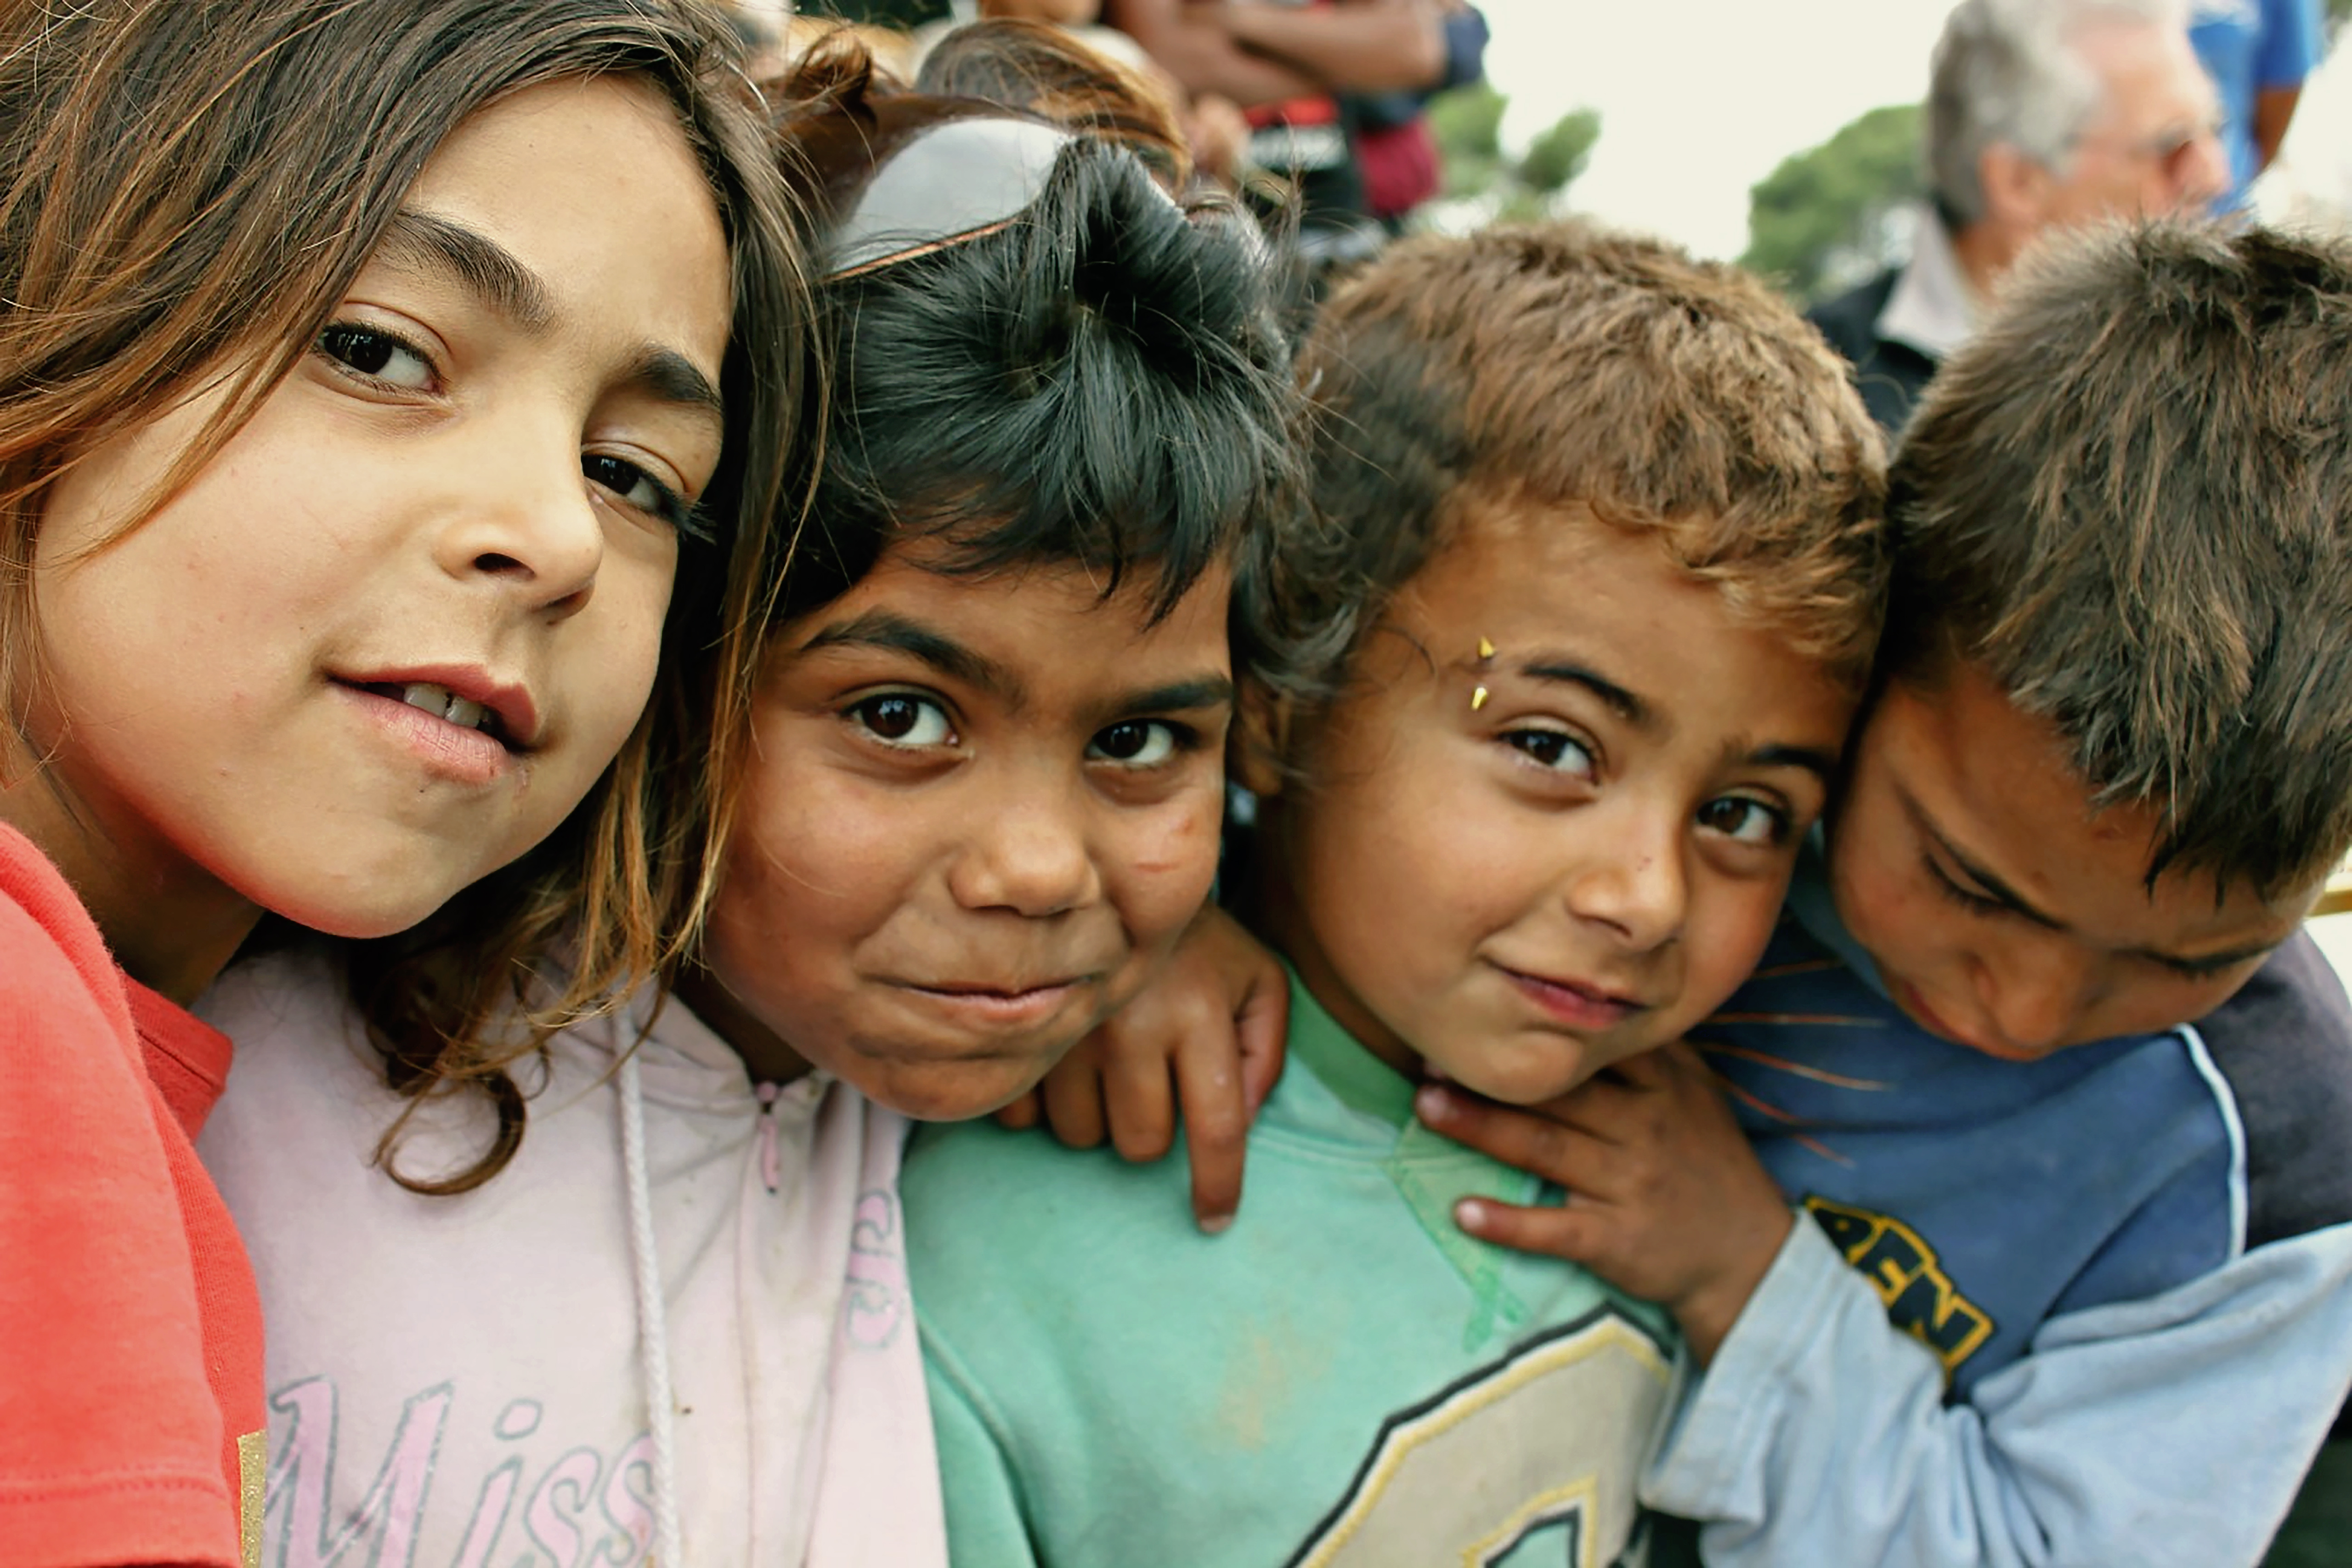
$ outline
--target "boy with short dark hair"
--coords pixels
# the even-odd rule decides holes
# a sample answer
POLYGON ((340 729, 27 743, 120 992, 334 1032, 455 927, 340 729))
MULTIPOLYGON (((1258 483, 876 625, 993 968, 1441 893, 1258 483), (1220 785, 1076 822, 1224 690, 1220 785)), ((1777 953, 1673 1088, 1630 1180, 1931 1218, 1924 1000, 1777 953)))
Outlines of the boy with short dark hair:
POLYGON ((2073 243, 2025 268, 1980 335, 1942 372, 1906 438, 1890 482, 1897 560, 1885 649, 1828 841, 1755 978, 1648 1083, 1595 1083, 1531 1116, 1438 1090, 1421 1100, 1431 1124, 1563 1184, 1573 1196, 1551 1211, 1465 1205, 1475 1234, 1581 1260, 1622 1288, 1668 1303, 1703 1364, 1643 1489, 1648 1502, 1703 1520, 1710 1564, 2253 1563, 2352 1382, 2352 1052, 2343 995, 2295 930, 2352 831, 2352 251, 2325 243, 2157 226, 2073 243), (1760 1163, 1708 1085, 1727 1085, 1760 1163))
POLYGON ((1289 1068, 1250 1134, 1252 1199, 1228 1235, 1204 1239, 1184 1219, 1182 1164, 1136 1168, 985 1126, 944 1131, 916 1144, 903 1192, 955 1563, 1164 1568, 1234 1563, 1603 1563, 1641 1550, 1634 1483, 1668 1398, 1673 1350, 1657 1313, 1566 1264, 1512 1257, 1455 1231, 1448 1209, 1464 1195, 1533 1198, 1537 1184, 1412 1125, 1412 1089, 1430 1069, 1506 1100, 1536 1102, 1677 1037, 1730 994, 1769 936, 1802 837, 1823 805, 1875 643, 1883 580, 1880 441, 1834 358, 1787 306, 1749 277, 1657 245, 1565 225, 1402 244, 1333 299, 1300 360, 1318 413, 1307 447, 1312 508, 1267 537, 1236 588, 1249 671, 1239 770, 1261 798, 1251 912, 1293 968, 1289 1068))

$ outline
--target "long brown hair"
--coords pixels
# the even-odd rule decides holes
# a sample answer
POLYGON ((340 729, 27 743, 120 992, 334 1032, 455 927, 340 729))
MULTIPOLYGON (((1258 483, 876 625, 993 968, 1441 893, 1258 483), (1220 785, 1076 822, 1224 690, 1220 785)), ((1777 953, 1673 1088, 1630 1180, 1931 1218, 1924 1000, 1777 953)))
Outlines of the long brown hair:
POLYGON ((225 370, 227 396, 140 518, 203 468, 310 348, 426 162, 452 131, 485 104, 541 81, 620 72, 647 82, 671 104, 704 169, 733 252, 734 319, 723 380, 726 453, 704 502, 720 526, 711 546, 684 545, 654 700, 607 773, 550 839, 404 936, 348 944, 348 981, 397 1089, 412 1094, 476 1084, 499 1108, 500 1134, 476 1167, 422 1187, 460 1191, 496 1173, 520 1138, 523 1101, 504 1068, 545 1037, 665 967, 691 942, 712 892, 747 726, 750 677, 770 586, 762 573, 793 420, 806 317, 803 279, 761 114, 724 22, 689 0, 0 0, 0 692, 13 724, 39 670, 31 565, 45 489, 100 441, 152 420, 225 370), (559 938, 565 973, 550 979, 559 938))

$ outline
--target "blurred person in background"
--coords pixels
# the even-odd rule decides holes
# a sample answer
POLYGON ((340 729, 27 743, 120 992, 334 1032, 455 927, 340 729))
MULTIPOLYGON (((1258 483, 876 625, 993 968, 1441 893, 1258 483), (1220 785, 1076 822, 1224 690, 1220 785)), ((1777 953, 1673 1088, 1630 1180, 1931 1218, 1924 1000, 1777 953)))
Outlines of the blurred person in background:
POLYGON ((2277 157, 2307 79, 2326 51, 2320 0, 2194 0, 2190 40, 2220 94, 2223 114, 2222 141, 2231 166, 2230 206, 2242 205, 2248 185, 2277 157))
POLYGON ((1295 191, 1300 250, 1312 262, 1369 255, 1380 239, 1355 143, 1351 95, 1433 90, 1446 80, 1449 57, 1446 0, 1234 0, 1213 5, 1186 0, 1103 0, 1102 19, 1132 37, 1191 93, 1226 99, 1247 112, 1250 129, 1245 161, 1295 191))
POLYGON ((756 5, 791 15, 794 10, 807 17, 825 17, 884 27, 911 30, 920 25, 951 16, 953 8, 950 0, 799 0, 796 8, 793 0, 753 0, 756 5))
POLYGON ((1917 218, 1910 259, 1814 310, 1811 319, 1854 366, 1866 405, 1889 431, 1899 429, 1937 365, 1970 336, 1991 289, 2017 256, 2044 229, 2078 226, 2108 218, 2194 210, 2220 199, 2231 187, 2215 89, 2189 45, 2186 0, 1962 0, 1951 12, 1934 54, 1925 132, 1930 205, 1917 218))
POLYGON ((1008 19, 1037 22, 1056 27, 1107 58, 1158 80, 1166 78, 1138 42, 1116 28, 1100 24, 1101 0, 953 0, 947 16, 923 24, 913 35, 918 66, 948 34, 974 21, 1008 19))
POLYGON ((912 73, 925 79, 925 90, 948 90, 929 85, 929 62, 944 41, 976 21, 1024 21, 1052 27, 1134 79, 1133 89, 1167 110, 1181 130, 1196 177, 1228 187, 1238 180, 1250 130, 1240 110, 1229 100, 1212 92, 1191 92, 1130 35, 1101 23, 1102 0, 952 0, 951 15, 919 26, 912 35, 912 73))
POLYGON ((1481 11, 1465 0, 1445 0, 1442 18, 1445 47, 1445 66, 1439 79, 1423 89, 1358 96, 1352 102, 1356 155, 1364 178, 1368 207, 1372 216, 1391 235, 1402 233, 1413 210, 1443 189, 1443 161, 1424 111, 1429 100, 1439 93, 1482 80, 1489 27, 1481 11))

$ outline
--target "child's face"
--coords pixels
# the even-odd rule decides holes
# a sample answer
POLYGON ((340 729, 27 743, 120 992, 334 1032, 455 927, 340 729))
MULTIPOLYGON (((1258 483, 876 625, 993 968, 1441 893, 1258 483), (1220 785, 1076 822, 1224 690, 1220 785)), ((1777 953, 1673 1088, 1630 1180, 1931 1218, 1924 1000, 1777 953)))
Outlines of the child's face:
POLYGON ((2140 804, 2096 811, 2054 723, 2020 710, 1982 669, 1958 664, 1938 681, 1891 684, 1859 730, 1851 777, 1831 826, 1831 866, 1839 909, 1853 935, 1872 955, 1892 998, 1928 1031, 1996 1057, 2027 1060, 2074 1044, 2169 1027, 2203 1016, 2235 993, 2275 945, 2293 933, 2319 889, 2316 882, 2265 900, 2241 884, 2218 898, 2209 876, 2168 874, 2150 889, 2145 878, 2163 825, 2158 811, 2140 804))
POLYGON ((1105 601, 1095 574, 1051 563, 977 578, 926 570, 937 546, 896 546, 847 595, 777 632, 758 695, 752 773, 703 956, 731 1003, 722 1025, 759 1076, 782 1076, 801 1060, 828 1069, 882 1103, 929 1120, 976 1116, 1012 1100, 1137 990, 1204 900, 1216 867, 1222 805, 1222 750, 1234 700, 1226 641, 1227 574, 1213 571, 1162 621, 1148 625, 1149 590, 1133 582, 1105 601))
POLYGON ((204 884, 338 935, 398 931, 542 838, 581 801, 635 723, 652 683, 677 549, 673 495, 697 496, 718 462, 722 430, 715 395, 731 313, 727 246, 702 174, 674 118, 648 88, 607 78, 542 84, 477 113, 444 143, 404 198, 402 215, 308 354, 195 479, 119 543, 83 553, 129 518, 221 402, 217 384, 161 419, 98 445, 50 490, 37 546, 39 626, 54 685, 28 719, 67 797, 118 857, 126 888, 204 884))
POLYGON ((1350 664, 1343 698, 1292 742, 1305 777, 1275 804, 1274 932, 1317 996, 1358 1039, 1409 1075, 1424 1062, 1475 1091, 1526 1104, 1565 1092, 1610 1062, 1675 1039, 1724 1000, 1750 970, 1772 928, 1801 835, 1820 814, 1853 705, 1820 667, 1770 635, 1736 625, 1717 591, 1691 582, 1659 548, 1574 510, 1475 516, 1405 588, 1350 664))

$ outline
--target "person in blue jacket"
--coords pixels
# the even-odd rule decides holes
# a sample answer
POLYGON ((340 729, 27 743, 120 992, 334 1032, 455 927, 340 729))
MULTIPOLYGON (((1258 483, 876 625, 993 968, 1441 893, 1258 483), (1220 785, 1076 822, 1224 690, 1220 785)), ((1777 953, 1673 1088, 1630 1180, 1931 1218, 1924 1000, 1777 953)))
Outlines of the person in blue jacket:
POLYGON ((1940 373, 1899 451, 1889 486, 1896 573, 1877 686, 1825 835, 1753 980, 1685 1044, 1628 1063, 1532 1114, 1433 1087, 1418 1101, 1428 1124, 1565 1187, 1560 1205, 1461 1205, 1455 1217, 1474 1236, 1570 1258, 1673 1310, 1698 1362, 1641 1489, 1651 1506, 1699 1520, 1709 1564, 2253 1564, 2352 1384, 2352 1016, 2299 923, 2352 833, 2352 249, 2321 242, 2158 226, 2075 239, 2025 265, 1988 324, 1940 373))
POLYGON ((2307 79, 2326 51, 2320 0, 2194 0, 2189 35, 2192 45, 2217 88, 2223 114, 2221 139, 2231 163, 2230 206, 2242 203, 2247 185, 2276 157, 2307 79))

